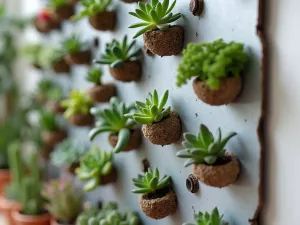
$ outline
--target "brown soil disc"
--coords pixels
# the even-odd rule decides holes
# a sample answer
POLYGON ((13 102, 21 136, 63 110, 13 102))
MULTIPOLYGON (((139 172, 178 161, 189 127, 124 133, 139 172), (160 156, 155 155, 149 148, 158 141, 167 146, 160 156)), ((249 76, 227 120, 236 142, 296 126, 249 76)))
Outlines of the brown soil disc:
POLYGON ((110 72, 113 77, 117 80, 124 82, 139 81, 141 77, 142 73, 142 69, 140 61, 126 61, 128 62, 124 62, 124 63, 121 67, 117 68, 114 68, 110 67, 110 72))
POLYGON ((88 89, 87 92, 90 98, 94 103, 101 102, 107 102, 109 101, 111 97, 116 96, 116 86, 113 84, 101 84, 88 89))
POLYGON ((66 62, 70 65, 77 64, 77 65, 90 64, 91 62, 91 52, 90 50, 86 50, 81 52, 73 53, 66 55, 65 58, 66 62))
MULTIPOLYGON (((131 136, 128 144, 123 151, 128 152, 126 151, 135 150, 140 146, 141 142, 141 134, 140 129, 137 128, 131 131, 131 136)), ((109 136, 109 141, 112 146, 115 147, 118 141, 118 134, 113 134, 112 132, 109 136)))
POLYGON ((102 31, 113 30, 114 30, 116 23, 116 13, 112 11, 113 12, 109 12, 105 11, 98 14, 99 15, 91 16, 89 18, 89 22, 94 29, 102 31))

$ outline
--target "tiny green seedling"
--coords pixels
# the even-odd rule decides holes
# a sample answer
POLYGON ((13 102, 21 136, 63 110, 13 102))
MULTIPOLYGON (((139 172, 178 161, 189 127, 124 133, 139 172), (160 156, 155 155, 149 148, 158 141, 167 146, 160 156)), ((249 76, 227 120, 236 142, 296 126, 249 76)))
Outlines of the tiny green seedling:
POLYGON ((196 223, 197 224, 191 223, 185 223, 182 225, 230 225, 222 220, 223 216, 224 215, 220 215, 218 209, 216 208, 214 208, 211 213, 205 212, 206 213, 199 212, 194 215, 194 219, 196 223))
POLYGON ((100 68, 99 68, 93 67, 95 68, 91 68, 88 72, 87 77, 86 75, 86 80, 96 85, 96 86, 101 85, 101 79, 103 75, 103 70, 100 68))

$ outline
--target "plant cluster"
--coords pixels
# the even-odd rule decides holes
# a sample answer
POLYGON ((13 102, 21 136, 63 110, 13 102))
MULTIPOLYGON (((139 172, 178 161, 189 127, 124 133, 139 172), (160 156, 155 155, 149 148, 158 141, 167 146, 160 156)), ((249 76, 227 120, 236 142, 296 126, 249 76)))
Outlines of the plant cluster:
POLYGON ((171 107, 165 108, 164 107, 167 102, 169 93, 168 90, 164 93, 162 97, 159 99, 158 94, 156 90, 154 90, 153 94, 149 92, 149 98, 146 99, 145 103, 138 101, 135 102, 135 106, 136 108, 139 112, 138 113, 130 114, 126 114, 125 117, 130 118, 132 118, 136 123, 141 124, 153 124, 153 123, 161 121, 163 118, 167 117, 171 109, 171 107))
POLYGON ((113 168, 112 160, 113 158, 113 154, 114 153, 101 150, 101 151, 96 147, 94 146, 91 150, 84 155, 80 160, 80 167, 76 169, 76 173, 79 179, 82 180, 87 181, 87 182, 84 187, 85 192, 86 191, 91 191, 95 189, 100 183, 101 185, 101 176, 104 176, 109 174, 113 168))
POLYGON ((82 41, 81 40, 78 35, 74 34, 69 37, 70 38, 65 39, 62 43, 63 50, 67 53, 71 54, 73 53, 77 53, 87 48, 87 43, 86 43, 82 41))
POLYGON ((134 61, 142 52, 140 48, 136 48, 135 45, 135 41, 133 41, 129 43, 127 43, 127 36, 124 36, 122 42, 120 42, 114 39, 112 42, 106 45, 105 53, 101 55, 99 60, 95 62, 101 64, 109 64, 111 68, 116 68, 121 67, 124 63, 125 62, 130 61, 134 61))
POLYGON ((186 167, 192 164, 201 164, 205 163, 206 164, 213 165, 218 159, 223 157, 226 151, 224 148, 227 143, 231 138, 238 133, 232 132, 224 138, 222 138, 222 134, 220 128, 216 131, 218 132, 215 138, 212 134, 204 124, 200 124, 200 129, 197 135, 195 135, 188 133, 184 133, 184 140, 182 143, 185 149, 177 152, 176 156, 182 158, 189 158, 185 163, 186 167))
POLYGON ((238 77, 246 65, 248 57, 244 49, 244 44, 234 42, 226 43, 221 39, 220 39, 210 43, 202 43, 198 44, 192 43, 188 44, 187 48, 183 52, 183 57, 178 69, 177 79, 176 83, 179 87, 188 82, 186 81, 194 77, 198 77, 200 80, 205 82, 207 86, 211 89, 219 89, 222 79, 233 76, 238 77))
POLYGON ((70 1, 68 0, 52 0, 48 1, 48 4, 49 8, 53 9, 57 9, 65 6, 70 4, 70 1))
POLYGON ((40 56, 40 63, 43 67, 48 68, 50 68, 57 63, 63 60, 65 55, 65 50, 60 48, 52 47, 46 47, 48 48, 44 48, 44 49, 40 56))
POLYGON ((86 75, 86 80, 90 82, 95 84, 96 85, 101 85, 101 79, 103 75, 103 70, 101 68, 93 67, 95 68, 91 68, 88 72, 87 77, 86 75))
POLYGON ((42 97, 41 96, 46 99, 44 100, 58 101, 62 99, 63 95, 63 91, 61 87, 58 84, 51 80, 46 78, 43 78, 38 82, 37 89, 36 93, 38 97, 42 97))
POLYGON ((60 128, 60 126, 58 122, 54 113, 45 110, 41 110, 40 113, 40 123, 42 128, 47 131, 52 132, 58 131, 60 128))
POLYGON ((22 51, 23 53, 27 58, 30 63, 38 65, 41 65, 40 60, 42 59, 41 55, 42 55, 44 50, 44 46, 41 44, 39 43, 35 43, 37 44, 28 44, 25 46, 24 47, 22 51))
POLYGON ((194 219, 196 223, 197 224, 191 223, 185 223, 182 225, 230 225, 222 220, 223 216, 224 215, 220 215, 218 209, 216 208, 214 208, 211 213, 205 212, 206 213, 199 212, 194 215, 194 219))
POLYGON ((138 9, 135 10, 135 12, 129 12, 129 14, 138 18, 138 19, 143 21, 143 22, 132 25, 128 27, 131 28, 144 27, 133 37, 135 38, 150 30, 159 29, 163 30, 168 28, 170 26, 169 24, 179 19, 182 15, 179 13, 177 13, 173 15, 172 11, 175 6, 176 2, 176 0, 174 0, 172 4, 170 6, 169 1, 170 0, 163 0, 163 2, 159 2, 158 0, 151 0, 151 3, 145 3, 139 2, 138 5, 138 9))
POLYGON ((131 191, 134 193, 145 194, 154 193, 159 190, 166 188, 168 186, 171 179, 171 177, 166 175, 161 178, 160 177, 159 170, 156 168, 152 170, 150 167, 147 172, 143 175, 138 175, 138 177, 137 178, 133 178, 133 183, 138 189, 131 191))

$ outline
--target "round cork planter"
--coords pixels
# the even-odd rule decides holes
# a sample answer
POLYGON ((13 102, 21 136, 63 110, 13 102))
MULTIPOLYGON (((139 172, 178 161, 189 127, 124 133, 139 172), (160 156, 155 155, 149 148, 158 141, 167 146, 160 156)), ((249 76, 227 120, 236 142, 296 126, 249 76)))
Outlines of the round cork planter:
MULTIPOLYGON (((125 147, 123 151, 127 152, 129 151, 138 149, 141 143, 141 134, 140 129, 136 128, 136 129, 131 130, 131 134, 129 142, 126 147, 125 147)), ((109 142, 111 145, 111 146, 115 147, 118 141, 118 134, 114 133, 111 133, 109 136, 109 142)))
POLYGON ((8 225, 17 225, 14 222, 13 217, 12 219, 12 214, 14 211, 21 210, 22 207, 20 203, 18 202, 9 200, 2 196, 0 196, 0 210, 1 214, 5 217, 7 222, 8 222, 8 225))
POLYGON ((167 188, 167 189, 162 191, 166 193, 159 194, 161 193, 152 196, 145 194, 140 197, 139 203, 140 207, 145 214, 149 217, 158 220, 156 219, 161 219, 166 217, 172 214, 176 211, 177 205, 177 198, 175 193, 171 190, 167 188))
POLYGON ((9 169, 0 169, 0 197, 3 194, 5 187, 9 182, 10 184, 11 179, 11 175, 9 169))
POLYGON ((102 31, 113 30, 114 30, 116 23, 116 13, 112 11, 113 12, 104 11, 94 16, 90 16, 89 18, 89 22, 94 29, 102 31))
POLYGON ((219 89, 215 90, 211 90, 205 83, 197 78, 193 81, 193 88, 195 93, 199 99, 206 103, 210 105, 217 106, 227 104, 234 102, 240 93, 242 89, 242 79, 239 75, 239 77, 231 77, 223 79, 219 88, 219 89))
POLYGON ((42 136, 43 142, 46 146, 54 146, 58 143, 64 140, 67 136, 67 132, 64 130, 58 130, 60 131, 51 132, 45 131, 47 132, 43 132, 42 136))
POLYGON ((170 111, 169 115, 165 118, 159 122, 151 124, 152 125, 143 125, 142 128, 143 133, 146 138, 152 143, 158 145, 169 145, 169 144, 177 142, 180 138, 182 131, 181 121, 180 118, 177 113, 170 111))
POLYGON ((62 106, 61 105, 59 102, 55 102, 51 101, 49 102, 47 102, 46 106, 48 110, 54 113, 60 114, 64 112, 65 112, 65 108, 62 106))
POLYGON ((110 67, 110 72, 112 76, 115 79, 124 82, 139 81, 141 77, 142 73, 142 71, 141 62, 137 60, 138 61, 128 61, 123 63, 121 67, 115 68, 110 67))
POLYGON ((12 216, 14 223, 14 225, 50 225, 51 218, 50 214, 46 213, 45 213, 41 215, 36 216, 26 215, 23 214, 18 211, 14 211, 13 213, 12 211, 12 216))
POLYGON ((103 102, 107 102, 109 101, 111 97, 116 96, 116 86, 113 84, 101 84, 88 89, 87 92, 89 96, 89 97, 94 103, 103 102))
POLYGON ((63 59, 57 62, 52 65, 52 70, 57 73, 69 73, 70 71, 70 67, 65 60, 66 59, 63 59))
POLYGON ((197 179, 210 186, 221 188, 229 185, 234 183, 237 179, 240 173, 240 163, 237 157, 235 156, 231 153, 226 153, 225 157, 218 162, 214 165, 200 164, 193 164, 193 173, 196 177, 197 179))
POLYGON ((111 183, 115 183, 117 180, 117 171, 115 167, 113 167, 109 174, 105 175, 100 177, 100 184, 103 185, 109 184, 111 183))
POLYGON ((74 5, 73 4, 69 4, 55 9, 53 10, 53 14, 55 18, 60 21, 69 19, 70 17, 74 15, 75 11, 74 9, 74 5))
POLYGON ((176 26, 172 26, 166 30, 160 30, 158 29, 149 31, 143 34, 143 37, 145 45, 147 49, 154 54, 161 56, 167 56, 176 55, 180 54, 183 47, 184 41, 184 30, 181 26, 175 25, 176 26))
POLYGON ((69 118, 69 122, 73 125, 78 126, 92 126, 94 123, 94 119, 93 115, 89 114, 75 114, 77 115, 73 115, 69 118))
POLYGON ((51 18, 47 20, 40 20, 36 18, 35 18, 34 22, 34 26, 35 26, 38 32, 43 33, 47 33, 51 31, 56 29, 60 29, 61 27, 61 22, 53 18, 51 18))
POLYGON ((87 64, 88 66, 91 62, 91 52, 90 50, 87 50, 83 51, 74 53, 70 53, 65 56, 65 58, 66 62, 70 65, 82 65, 87 64))

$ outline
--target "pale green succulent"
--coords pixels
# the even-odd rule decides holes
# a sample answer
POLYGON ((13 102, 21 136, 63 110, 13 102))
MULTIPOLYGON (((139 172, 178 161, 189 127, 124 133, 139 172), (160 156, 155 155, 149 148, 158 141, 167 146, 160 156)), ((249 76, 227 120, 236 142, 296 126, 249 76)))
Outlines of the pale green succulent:
POLYGON ((223 216, 224 215, 220 215, 218 209, 216 208, 214 208, 211 213, 205 212, 206 213, 199 212, 194 215, 194 219, 196 223, 185 223, 182 225, 229 225, 229 223, 227 223, 222 220, 223 216))

